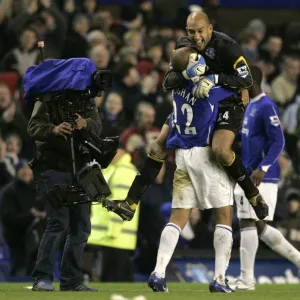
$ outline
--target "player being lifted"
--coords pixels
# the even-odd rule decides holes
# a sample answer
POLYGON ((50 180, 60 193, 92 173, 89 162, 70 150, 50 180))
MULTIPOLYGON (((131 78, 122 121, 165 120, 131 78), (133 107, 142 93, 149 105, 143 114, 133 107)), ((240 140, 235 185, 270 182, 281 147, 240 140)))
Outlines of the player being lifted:
POLYGON ((266 221, 272 221, 274 216, 277 200, 278 183, 280 179, 280 167, 277 159, 284 147, 285 142, 280 122, 278 109, 275 104, 261 89, 262 73, 258 67, 250 67, 254 81, 253 85, 249 91, 251 100, 246 109, 243 123, 242 134, 242 160, 253 180, 269 207, 269 216, 264 220, 258 220, 248 202, 244 201, 245 195, 238 185, 235 190, 235 197, 237 208, 238 217, 240 220, 241 236, 240 249, 241 271, 240 276, 235 285, 236 290, 255 290, 254 273, 254 265, 259 239, 265 243, 273 250, 286 258, 300 268, 300 252, 290 244, 278 230, 266 224, 266 221))
MULTIPOLYGON (((200 79, 195 85, 192 92, 197 98, 207 98, 211 89, 215 84, 225 87, 231 88, 239 91, 249 88, 252 84, 252 80, 251 73, 243 56, 240 46, 233 40, 225 34, 213 31, 213 29, 206 14, 201 12, 190 13, 187 19, 187 30, 188 36, 178 41, 177 48, 186 47, 194 49, 201 54, 200 59, 197 59, 197 52, 190 55, 189 63, 185 71, 181 72, 171 69, 166 75, 164 81, 164 87, 167 89, 173 89, 185 85, 188 79, 197 79, 205 73, 206 76, 200 79)), ((223 166, 230 176, 235 179, 241 187, 259 219, 264 219, 268 214, 268 207, 265 203, 257 188, 252 182, 241 160, 232 149, 236 134, 241 128, 244 110, 240 93, 223 101, 219 105, 219 113, 212 141, 212 149, 217 159, 223 166)), ((108 209, 113 211, 125 220, 131 220, 134 214, 135 209, 148 185, 152 183, 159 171, 164 161, 157 158, 150 153, 144 167, 136 177, 125 200, 106 201, 104 204, 108 209)))
MULTIPOLYGON (((215 270, 214 277, 209 286, 210 292, 223 292, 230 293, 234 291, 228 286, 225 274, 229 262, 232 244, 232 213, 234 181, 230 178, 215 158, 209 145, 212 137, 212 130, 217 118, 217 108, 215 104, 217 93, 221 93, 219 100, 224 99, 233 94, 233 91, 227 91, 222 88, 214 89, 208 99, 198 99, 190 94, 194 87, 193 80, 188 80, 183 88, 178 88, 173 91, 174 109, 169 121, 170 129, 166 147, 175 149, 176 170, 174 175, 172 205, 172 210, 169 222, 162 231, 155 268, 148 280, 148 285, 153 291, 160 292, 168 291, 165 276, 166 268, 176 247, 181 231, 185 226, 193 208, 212 209, 215 216, 216 223, 214 235, 215 261, 215 270)), ((173 55, 172 62, 174 69, 182 71, 186 69, 191 52, 197 51, 186 47, 176 50, 173 55)))

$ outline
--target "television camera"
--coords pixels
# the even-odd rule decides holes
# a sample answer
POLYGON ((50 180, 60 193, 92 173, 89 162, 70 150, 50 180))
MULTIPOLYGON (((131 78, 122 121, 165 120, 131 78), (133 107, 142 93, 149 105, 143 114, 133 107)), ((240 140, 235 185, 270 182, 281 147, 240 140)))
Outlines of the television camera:
MULTIPOLYGON (((51 103, 51 107, 58 107, 63 113, 63 121, 73 124, 75 120, 75 114, 77 113, 84 117, 87 111, 94 110, 95 103, 92 99, 112 85, 112 73, 108 70, 96 70, 95 66, 89 59, 83 58, 76 58, 67 60, 55 59, 44 60, 40 65, 29 67, 24 75, 25 103, 32 109, 36 101, 51 103)), ((99 202, 106 197, 111 194, 111 192, 102 174, 101 169, 108 166, 117 152, 119 137, 108 137, 103 139, 90 132, 88 133, 81 130, 74 130, 68 140, 71 156, 73 182, 71 186, 57 185, 49 192, 45 196, 53 208, 57 209, 65 206, 83 203, 99 202), (76 170, 76 161, 75 148, 82 156, 86 164, 82 169, 76 170)), ((31 163, 32 168, 39 163, 35 157, 31 163)))

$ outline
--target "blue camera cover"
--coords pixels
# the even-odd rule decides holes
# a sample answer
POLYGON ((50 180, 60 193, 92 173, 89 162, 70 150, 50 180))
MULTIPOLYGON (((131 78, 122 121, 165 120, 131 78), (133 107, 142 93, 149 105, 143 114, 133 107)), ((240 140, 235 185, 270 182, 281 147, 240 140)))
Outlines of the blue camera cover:
POLYGON ((46 60, 39 65, 30 67, 26 70, 23 81, 25 93, 25 102, 29 103, 33 101, 35 96, 41 94, 45 93, 58 92, 66 90, 83 91, 92 87, 93 85, 93 75, 97 70, 95 66, 91 60, 87 58, 73 58, 69 59, 50 59, 46 60))

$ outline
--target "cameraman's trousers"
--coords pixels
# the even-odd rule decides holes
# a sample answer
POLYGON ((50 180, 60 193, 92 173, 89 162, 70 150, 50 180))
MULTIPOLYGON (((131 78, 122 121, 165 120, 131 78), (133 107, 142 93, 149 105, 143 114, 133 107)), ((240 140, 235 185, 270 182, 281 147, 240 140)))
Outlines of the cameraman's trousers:
MULTIPOLYGON (((64 245, 62 256, 60 272, 60 287, 65 288, 72 287, 76 287, 82 283, 82 275, 80 267, 80 261, 87 241, 91 231, 90 214, 90 208, 89 204, 82 204, 65 207, 55 210, 51 206, 47 201, 43 200, 44 207, 47 215, 47 226, 40 244, 38 254, 36 265, 32 275, 35 283, 41 280, 48 280, 52 281, 54 267, 57 257, 59 247, 61 242, 61 238, 67 236, 64 245)), ((41 173, 34 172, 34 177, 38 196, 41 198, 52 189, 55 184, 64 185, 68 186, 72 184, 72 173, 61 172, 54 170, 48 170, 41 173)))

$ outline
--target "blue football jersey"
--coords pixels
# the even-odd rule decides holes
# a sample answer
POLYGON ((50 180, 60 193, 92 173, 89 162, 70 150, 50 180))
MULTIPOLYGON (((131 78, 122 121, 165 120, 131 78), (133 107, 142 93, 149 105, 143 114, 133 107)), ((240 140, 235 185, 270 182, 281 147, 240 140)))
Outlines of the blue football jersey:
POLYGON ((170 119, 170 132, 167 141, 167 148, 177 148, 188 149, 194 147, 203 147, 207 146, 211 143, 211 139, 217 117, 218 109, 217 103, 227 98, 236 93, 235 91, 216 86, 211 89, 209 98, 202 99, 194 97, 191 93, 194 85, 192 81, 188 81, 184 87, 175 89, 172 91, 173 95, 173 113, 170 119))
POLYGON ((280 178, 280 167, 277 159, 284 147, 285 143, 284 137, 280 122, 278 109, 274 102, 266 95, 263 93, 251 100, 246 109, 243 123, 242 134, 242 160, 250 175, 257 168, 261 169, 266 172, 263 182, 278 183, 280 178))

